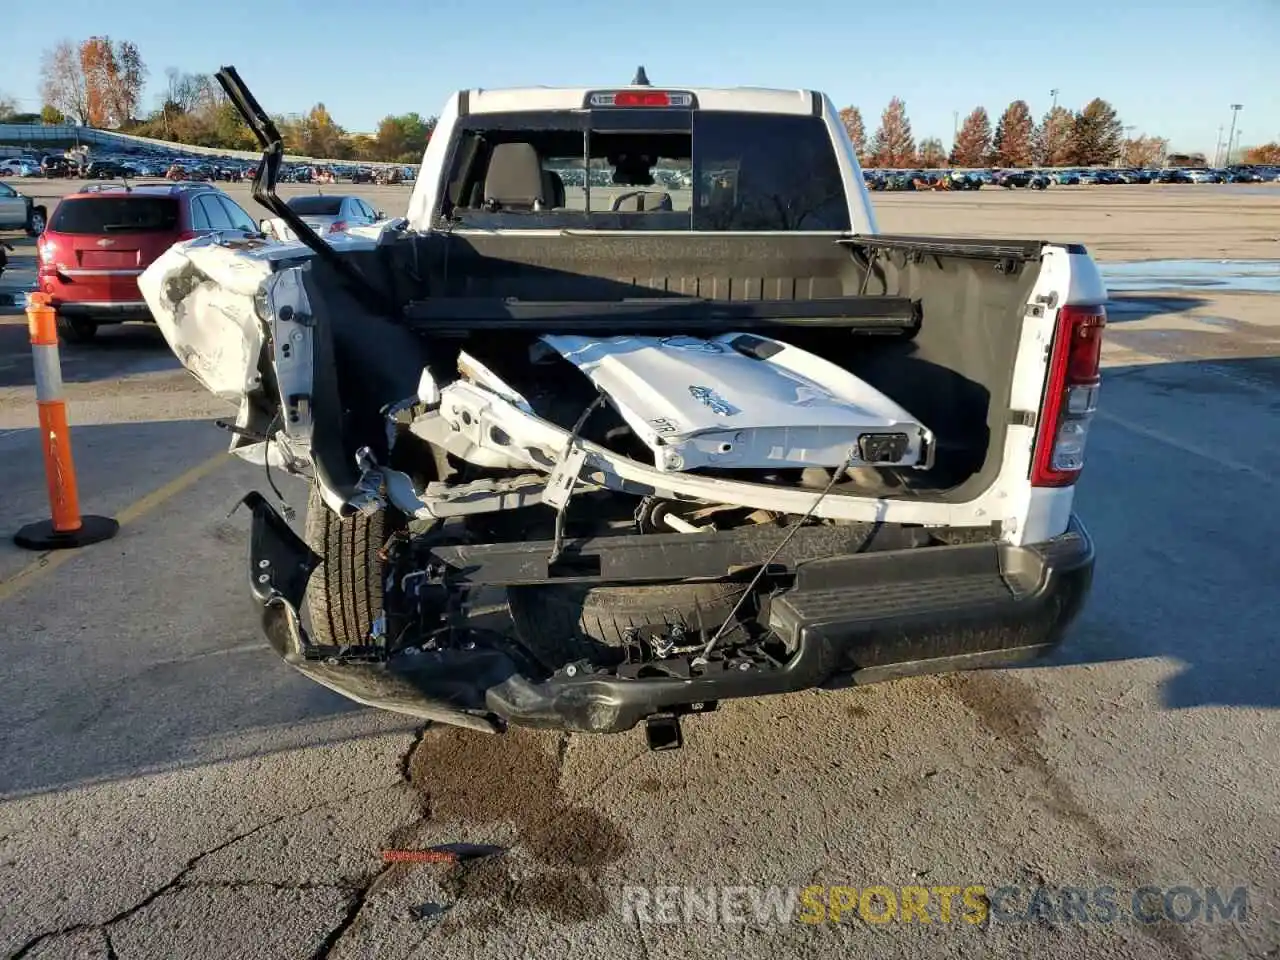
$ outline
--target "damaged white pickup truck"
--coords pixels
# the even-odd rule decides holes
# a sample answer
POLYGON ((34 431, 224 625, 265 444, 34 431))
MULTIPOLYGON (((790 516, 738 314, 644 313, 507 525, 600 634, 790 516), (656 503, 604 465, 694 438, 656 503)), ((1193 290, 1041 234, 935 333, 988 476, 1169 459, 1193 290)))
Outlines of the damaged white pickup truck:
POLYGON ((1095 555, 1071 505, 1097 395, 1106 291, 1088 254, 1076 244, 879 235, 854 151, 829 99, 807 91, 653 88, 642 77, 622 88, 462 91, 450 99, 426 151, 405 219, 324 241, 290 215, 274 193, 279 134, 230 67, 218 77, 266 148, 254 196, 293 228, 299 242, 197 240, 176 245, 141 277, 142 292, 176 355, 210 390, 239 404, 232 450, 246 459, 306 476, 313 490, 300 536, 266 497, 252 492, 251 580, 275 651, 308 676, 363 703, 494 732, 512 723, 596 732, 624 731, 644 719, 653 747, 680 743, 679 717, 733 698, 1009 663, 1041 655, 1057 644, 1087 596, 1095 555), (512 628, 484 630, 470 611, 482 591, 504 590, 512 628))

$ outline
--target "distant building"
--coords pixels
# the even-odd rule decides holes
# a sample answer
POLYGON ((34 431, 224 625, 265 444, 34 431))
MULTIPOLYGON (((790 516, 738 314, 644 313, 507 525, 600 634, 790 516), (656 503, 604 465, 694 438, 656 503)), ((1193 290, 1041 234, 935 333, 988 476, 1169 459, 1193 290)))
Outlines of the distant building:
POLYGON ((1206 168, 1208 165, 1206 156, 1202 153, 1183 154, 1179 153, 1170 153, 1165 156, 1164 164, 1165 168, 1206 168))

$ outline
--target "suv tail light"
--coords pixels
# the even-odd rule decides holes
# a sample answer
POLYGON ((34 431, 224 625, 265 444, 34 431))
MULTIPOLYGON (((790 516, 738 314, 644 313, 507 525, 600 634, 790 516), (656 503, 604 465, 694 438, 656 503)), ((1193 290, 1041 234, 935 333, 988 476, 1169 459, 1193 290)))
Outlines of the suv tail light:
POLYGON ((56 264, 57 248, 55 241, 44 234, 37 242, 38 272, 43 273, 52 272, 56 264))
POLYGON ((1100 385, 1100 366, 1103 331, 1106 323, 1106 311, 1104 306, 1063 306, 1059 311, 1050 358, 1050 365, 1039 419, 1031 480, 1033 487, 1064 487, 1075 483, 1083 467, 1085 446, 1090 425, 1096 408, 1100 385))
POLYGON ((347 221, 340 220, 335 222, 330 226, 329 233, 340 233, 348 230, 349 225, 347 221))

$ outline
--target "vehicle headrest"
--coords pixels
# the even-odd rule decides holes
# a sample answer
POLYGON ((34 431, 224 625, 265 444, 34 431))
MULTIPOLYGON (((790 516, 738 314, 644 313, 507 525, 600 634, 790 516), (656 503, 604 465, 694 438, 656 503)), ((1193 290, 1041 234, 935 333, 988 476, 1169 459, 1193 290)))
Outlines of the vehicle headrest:
POLYGON ((550 170, 544 170, 544 200, 547 207, 552 208, 563 208, 566 204, 566 193, 563 179, 558 172, 550 170))
POLYGON ((530 143, 518 142, 497 145, 493 148, 488 167, 484 189, 484 200, 487 205, 495 205, 501 208, 533 209, 543 204, 545 187, 541 163, 536 151, 530 143))

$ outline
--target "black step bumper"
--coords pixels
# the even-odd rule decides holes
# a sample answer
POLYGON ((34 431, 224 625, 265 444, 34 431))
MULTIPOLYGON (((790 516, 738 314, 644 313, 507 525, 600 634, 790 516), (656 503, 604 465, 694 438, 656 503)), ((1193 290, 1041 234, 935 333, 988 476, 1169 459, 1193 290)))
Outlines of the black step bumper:
POLYGON ((789 652, 784 659, 715 659, 700 669, 676 664, 667 676, 628 677, 611 670, 578 664, 540 678, 513 648, 479 642, 469 648, 399 655, 380 663, 354 663, 326 657, 310 645, 297 614, 315 556, 262 497, 252 493, 246 500, 254 514, 250 570, 254 593, 264 605, 264 625, 270 643, 281 657, 311 678, 359 702, 428 719, 497 732, 507 723, 588 732, 620 732, 656 713, 687 711, 723 700, 1026 662, 1053 650, 1081 608, 1090 588, 1095 548, 1083 525, 1073 518, 1067 533, 1048 542, 1021 547, 992 543, 939 546, 835 557, 796 565, 794 588, 770 601, 766 623, 789 652))

